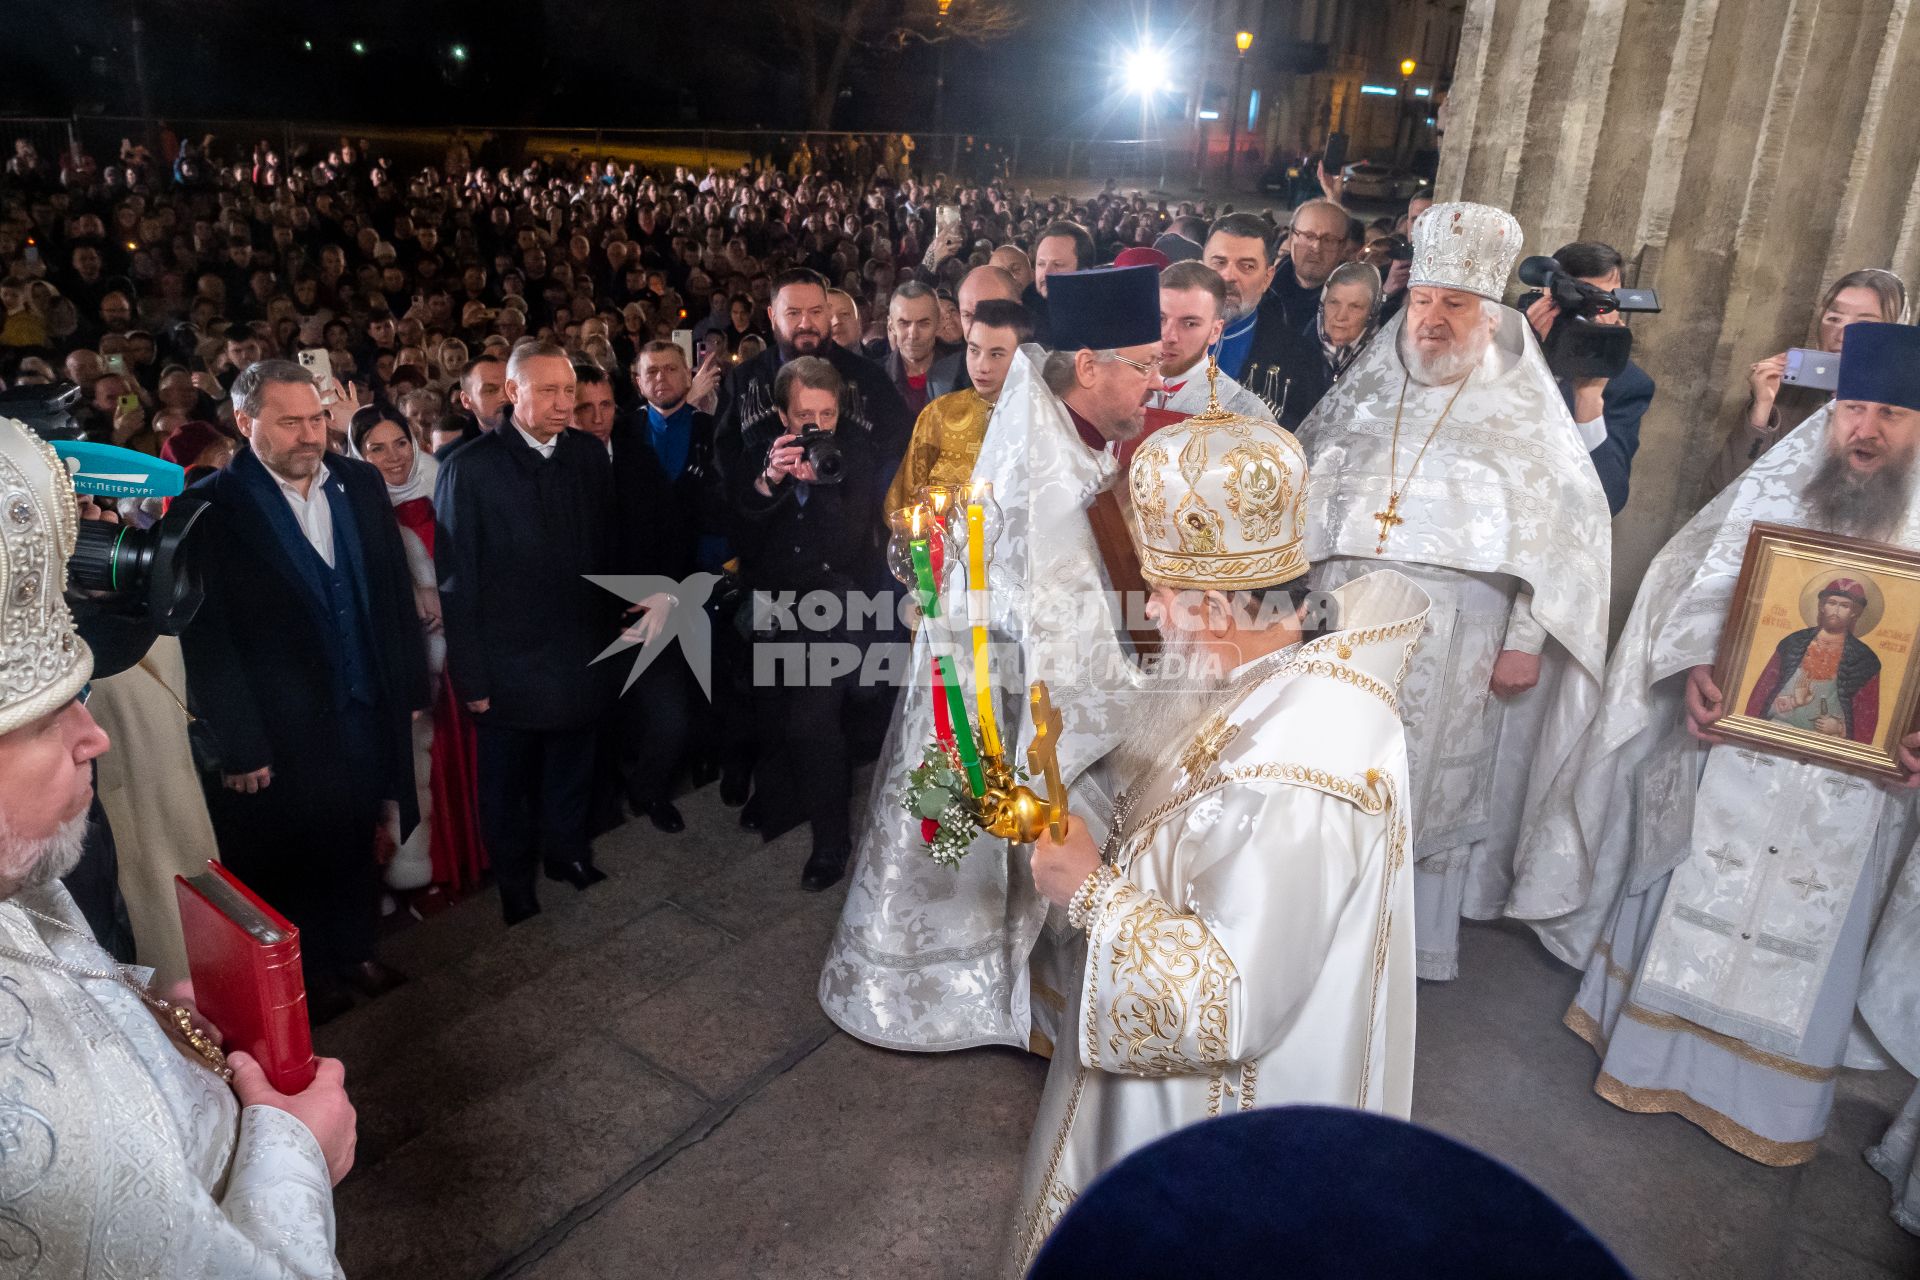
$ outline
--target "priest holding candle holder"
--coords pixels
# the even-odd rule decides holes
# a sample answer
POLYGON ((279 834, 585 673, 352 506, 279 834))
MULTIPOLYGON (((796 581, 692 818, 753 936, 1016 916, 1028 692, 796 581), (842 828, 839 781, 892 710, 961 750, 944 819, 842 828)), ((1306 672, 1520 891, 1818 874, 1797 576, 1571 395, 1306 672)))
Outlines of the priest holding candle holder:
MULTIPOLYGON (((1057 349, 1022 346, 997 401, 968 486, 948 490, 937 582, 942 624, 918 629, 906 688, 880 758, 866 815, 857 829, 853 883, 820 982, 822 1007, 843 1030, 883 1047, 929 1052, 1001 1043, 1050 1053, 1078 957, 1063 920, 1034 888, 1022 847, 981 834, 952 858, 898 801, 936 737, 936 712, 944 709, 957 752, 962 727, 1020 761, 1033 739, 1028 685, 1045 679, 1059 718, 1058 762, 1076 812, 1099 824, 1110 807, 1106 779, 1097 766, 1126 729, 1122 703, 1138 682, 1132 656, 1152 646, 1152 627, 1128 636, 1121 597, 1145 591, 1118 502, 1115 445, 1141 430, 1147 397, 1159 388, 1160 296, 1158 272, 1146 265, 1050 275, 1050 330, 1057 349), (967 715, 953 716, 949 684, 967 715)), ((912 509, 891 512, 895 571, 906 581, 900 528, 912 509)))

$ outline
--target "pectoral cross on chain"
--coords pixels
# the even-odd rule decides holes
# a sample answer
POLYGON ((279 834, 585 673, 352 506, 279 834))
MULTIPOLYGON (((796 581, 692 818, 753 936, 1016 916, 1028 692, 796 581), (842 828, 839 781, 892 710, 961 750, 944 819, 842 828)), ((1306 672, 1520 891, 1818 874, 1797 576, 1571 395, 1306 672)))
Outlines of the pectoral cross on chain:
POLYGON ((1397 495, 1392 495, 1385 509, 1373 513, 1372 519, 1379 525, 1380 530, 1376 548, 1376 555, 1384 554, 1387 540, 1392 528, 1406 523, 1397 513, 1397 495))

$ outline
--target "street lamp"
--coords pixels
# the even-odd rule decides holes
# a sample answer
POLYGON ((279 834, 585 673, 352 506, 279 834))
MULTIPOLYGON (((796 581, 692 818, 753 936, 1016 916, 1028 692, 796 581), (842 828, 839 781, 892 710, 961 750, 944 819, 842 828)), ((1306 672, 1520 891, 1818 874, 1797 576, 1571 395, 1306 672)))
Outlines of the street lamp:
POLYGON ((1400 68, 1403 77, 1411 77, 1417 68, 1417 64, 1415 60, 1411 58, 1406 58, 1401 61, 1400 68))
POLYGON ((1236 33, 1235 42, 1238 52, 1235 68, 1233 96, 1230 106, 1229 137, 1226 182, 1230 191, 1234 183, 1237 155, 1237 143, 1244 91, 1245 58, 1254 38, 1250 31, 1242 30, 1236 33))
POLYGON ((1163 91, 1169 84, 1169 62, 1165 53, 1150 46, 1143 46, 1127 55, 1123 69, 1124 81, 1132 91, 1145 99, 1163 91))

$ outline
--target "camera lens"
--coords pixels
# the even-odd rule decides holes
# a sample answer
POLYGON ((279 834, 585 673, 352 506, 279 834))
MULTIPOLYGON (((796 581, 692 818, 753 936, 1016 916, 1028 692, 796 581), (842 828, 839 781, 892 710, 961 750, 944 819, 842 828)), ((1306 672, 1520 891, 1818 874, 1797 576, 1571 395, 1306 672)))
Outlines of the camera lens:
POLYGON ((152 560, 152 544, 141 531, 127 525, 97 520, 84 520, 79 523, 75 548, 68 565, 70 585, 76 589, 118 594, 135 590, 144 579, 152 560))
POLYGON ((845 456, 839 444, 828 433, 808 443, 805 456, 814 469, 817 483, 826 484, 840 483, 844 479, 845 467, 845 456))
POLYGON ((69 598, 77 607, 147 618, 163 634, 178 634, 191 620, 203 597, 199 576, 186 545, 188 536, 206 505, 192 495, 175 499, 157 524, 144 530, 123 524, 96 520, 79 520, 74 551, 68 562, 69 598))

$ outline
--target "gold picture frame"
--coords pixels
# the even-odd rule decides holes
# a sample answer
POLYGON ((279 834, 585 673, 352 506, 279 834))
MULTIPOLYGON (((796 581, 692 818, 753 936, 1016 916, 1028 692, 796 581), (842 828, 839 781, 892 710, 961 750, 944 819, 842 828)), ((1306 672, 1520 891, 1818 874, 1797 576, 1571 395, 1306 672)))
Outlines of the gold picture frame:
POLYGON ((1756 523, 1751 530, 1714 671, 1727 713, 1711 727, 1725 738, 1772 752, 1878 778, 1904 777, 1895 752, 1920 710, 1920 554, 1879 543, 1782 525, 1756 523))

